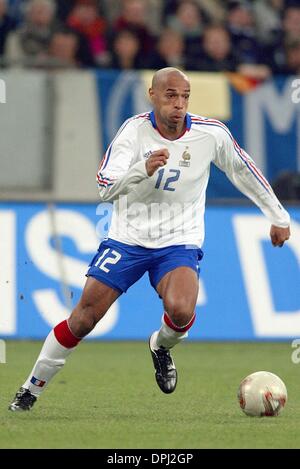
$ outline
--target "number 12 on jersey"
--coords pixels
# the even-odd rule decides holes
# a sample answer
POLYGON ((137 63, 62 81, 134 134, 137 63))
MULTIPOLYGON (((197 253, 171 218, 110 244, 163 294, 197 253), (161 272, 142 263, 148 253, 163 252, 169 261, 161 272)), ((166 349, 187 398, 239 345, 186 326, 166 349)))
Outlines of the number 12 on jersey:
MULTIPOLYGON (((180 175, 180 170, 174 169, 169 169, 169 174, 173 174, 173 175, 168 177, 166 180, 164 185, 162 189, 164 190, 171 191, 175 191, 175 187, 171 187, 171 184, 175 182, 179 179, 180 175)), ((161 168, 158 172, 158 177, 156 183, 155 188, 158 189, 160 188, 163 176, 164 176, 165 168, 161 168)))

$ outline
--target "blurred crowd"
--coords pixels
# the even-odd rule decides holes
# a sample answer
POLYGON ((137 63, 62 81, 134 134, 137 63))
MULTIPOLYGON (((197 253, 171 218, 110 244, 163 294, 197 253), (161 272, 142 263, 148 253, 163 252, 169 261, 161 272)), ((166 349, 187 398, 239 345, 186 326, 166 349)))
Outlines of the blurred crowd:
POLYGON ((121 69, 156 69, 167 66, 175 66, 186 70, 238 72, 257 80, 263 80, 274 74, 300 74, 300 0, 224 0, 27 0, 0 0, 0 59, 2 67, 64 68, 69 67, 87 68, 91 67, 121 69))

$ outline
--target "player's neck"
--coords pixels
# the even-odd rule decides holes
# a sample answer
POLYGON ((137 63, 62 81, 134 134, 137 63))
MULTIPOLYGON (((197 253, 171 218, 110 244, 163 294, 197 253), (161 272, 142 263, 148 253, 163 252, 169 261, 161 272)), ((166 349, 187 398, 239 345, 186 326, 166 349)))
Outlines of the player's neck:
POLYGON ((156 124, 158 132, 165 138, 169 140, 175 140, 179 138, 185 133, 186 127, 186 121, 184 120, 183 124, 179 124, 178 126, 170 127, 166 124, 162 122, 156 116, 156 124))

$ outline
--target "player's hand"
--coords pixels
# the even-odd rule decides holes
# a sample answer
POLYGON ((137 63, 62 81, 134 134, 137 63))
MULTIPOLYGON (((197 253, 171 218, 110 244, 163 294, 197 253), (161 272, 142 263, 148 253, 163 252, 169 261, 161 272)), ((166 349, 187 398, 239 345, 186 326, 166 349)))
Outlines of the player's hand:
POLYGON ((288 240, 290 236, 290 227, 284 228, 273 225, 271 226, 270 235, 273 246, 277 246, 282 247, 284 243, 284 242, 288 240))
POLYGON ((158 150, 153 152, 146 162, 146 169, 148 176, 152 176, 154 173, 158 168, 167 164, 167 160, 169 157, 169 152, 165 147, 164 149, 158 150))

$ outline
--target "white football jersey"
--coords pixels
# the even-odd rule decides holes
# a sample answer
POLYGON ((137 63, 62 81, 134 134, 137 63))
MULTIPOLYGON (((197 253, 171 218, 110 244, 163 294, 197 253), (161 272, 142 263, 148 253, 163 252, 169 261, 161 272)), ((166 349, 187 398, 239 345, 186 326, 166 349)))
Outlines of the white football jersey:
POLYGON ((101 202, 114 202, 111 225, 108 236, 113 239, 131 245, 137 245, 149 248, 159 248, 174 245, 195 245, 201 248, 204 238, 204 217, 206 188, 208 183, 211 162, 223 171, 235 186, 259 207, 271 223, 279 227, 288 227, 291 218, 278 200, 269 184, 246 152, 240 148, 225 125, 219 121, 190 114, 186 114, 186 129, 182 136, 173 141, 164 138, 157 128, 154 111, 132 117, 125 122, 110 145, 101 163, 97 176, 101 202), (152 152, 166 147, 170 154, 167 164, 156 171, 150 178, 147 174, 145 164, 152 152))

